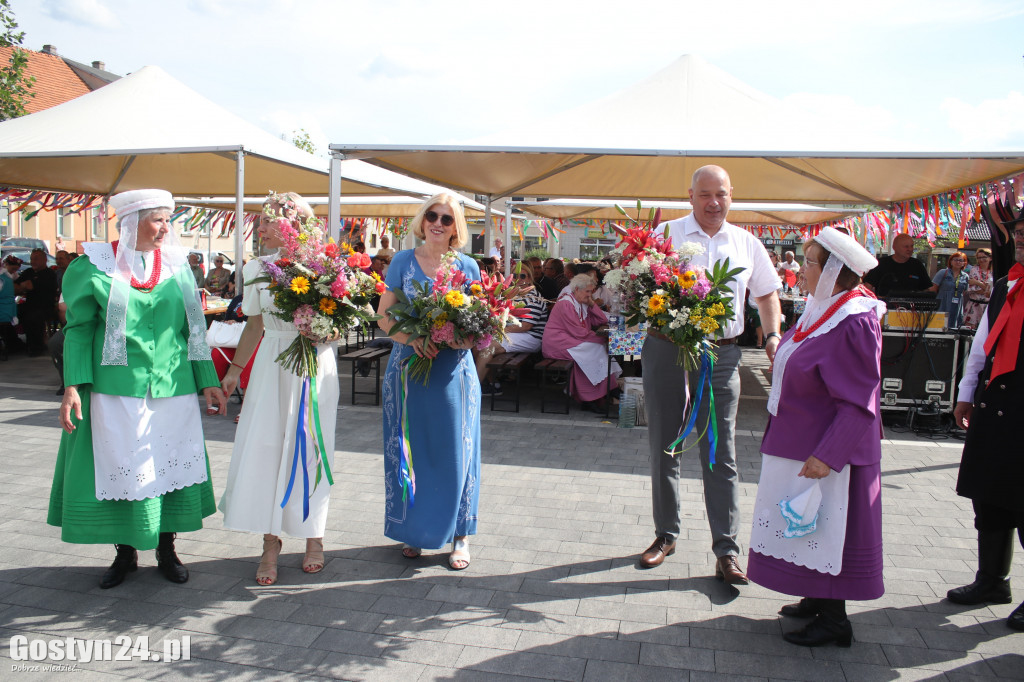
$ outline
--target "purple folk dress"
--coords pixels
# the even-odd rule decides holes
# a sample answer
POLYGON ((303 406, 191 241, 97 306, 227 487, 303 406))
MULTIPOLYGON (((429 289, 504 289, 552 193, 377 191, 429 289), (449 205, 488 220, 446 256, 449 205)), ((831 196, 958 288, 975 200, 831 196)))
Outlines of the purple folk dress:
MULTIPOLYGON (((764 454, 803 462, 812 454, 836 471, 850 464, 848 513, 842 570, 834 576, 761 554, 751 547, 748 562, 748 577, 758 584, 778 592, 796 596, 848 600, 871 600, 884 594, 883 577, 880 482, 881 437, 882 431, 879 405, 881 332, 876 314, 869 312, 849 315, 827 333, 807 338, 789 359, 784 375, 777 415, 769 419, 761 449, 764 454)), ((795 327, 783 335, 782 344, 791 343, 795 327)))

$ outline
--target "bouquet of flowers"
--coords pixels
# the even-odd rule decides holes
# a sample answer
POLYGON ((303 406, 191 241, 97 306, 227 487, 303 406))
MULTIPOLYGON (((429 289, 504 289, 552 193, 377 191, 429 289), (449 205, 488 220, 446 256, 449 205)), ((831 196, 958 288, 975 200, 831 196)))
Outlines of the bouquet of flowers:
POLYGON ((716 262, 710 271, 690 263, 691 258, 704 252, 701 245, 688 241, 674 248, 666 230, 660 233, 656 230, 656 222, 649 226, 641 225, 624 230, 613 254, 618 257, 619 265, 605 276, 604 284, 620 296, 628 325, 643 323, 669 338, 679 349, 678 361, 687 371, 699 368, 704 357, 714 360, 714 336, 734 314, 732 295, 727 286, 743 268, 730 269, 728 260, 716 262))
MULTIPOLYGON (((390 336, 400 332, 408 333, 410 342, 421 337, 430 339, 438 348, 450 348, 470 338, 478 349, 486 348, 495 340, 505 339, 505 328, 509 322, 527 314, 525 309, 513 300, 521 293, 521 289, 513 284, 512 278, 492 277, 483 272, 479 281, 469 281, 464 272, 453 267, 458 257, 454 251, 448 251, 432 282, 425 284, 413 281, 418 296, 410 299, 401 289, 393 290, 398 300, 386 313, 396 322, 389 331, 390 336)), ((413 355, 407 361, 410 376, 427 385, 433 360, 413 355)))
POLYGON ((252 281, 267 281, 276 307, 274 315, 295 325, 301 334, 277 359, 278 363, 302 377, 315 377, 317 370, 317 357, 313 339, 325 339, 340 331, 345 331, 378 319, 369 306, 371 299, 385 290, 385 285, 376 274, 368 275, 360 269, 369 265, 369 259, 365 253, 354 253, 347 244, 340 245, 326 238, 319 222, 311 217, 305 220, 278 218, 268 209, 265 218, 278 221, 278 229, 285 244, 279 259, 272 261, 261 261, 264 274, 252 281))
POLYGON ((696 390, 684 413, 678 438, 665 451, 677 455, 685 439, 694 429, 699 407, 706 385, 709 403, 707 431, 709 442, 709 467, 714 468, 717 432, 711 374, 716 360, 714 338, 725 323, 734 316, 732 293, 727 286, 743 268, 730 268, 728 259, 715 263, 710 271, 690 263, 691 258, 704 252, 702 245, 687 241, 675 248, 666 228, 661 234, 657 230, 659 211, 647 225, 634 221, 634 226, 621 231, 621 240, 613 252, 618 257, 619 265, 605 276, 604 284, 619 295, 629 324, 644 323, 669 339, 678 349, 677 362, 687 371, 701 368, 696 390))

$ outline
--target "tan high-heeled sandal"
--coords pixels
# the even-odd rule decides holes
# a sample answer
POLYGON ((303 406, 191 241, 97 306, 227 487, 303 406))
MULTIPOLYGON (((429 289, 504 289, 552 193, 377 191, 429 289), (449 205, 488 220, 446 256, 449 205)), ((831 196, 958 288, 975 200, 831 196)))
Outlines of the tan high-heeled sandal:
POLYGON ((276 583, 278 574, 277 563, 278 565, 278 559, 283 547, 283 541, 279 537, 267 534, 265 533, 263 543, 263 552, 256 573, 256 580, 259 585, 268 586, 276 583))
POLYGON ((307 538, 306 545, 306 551, 303 560, 302 570, 307 573, 317 573, 324 569, 325 562, 322 538, 307 538))

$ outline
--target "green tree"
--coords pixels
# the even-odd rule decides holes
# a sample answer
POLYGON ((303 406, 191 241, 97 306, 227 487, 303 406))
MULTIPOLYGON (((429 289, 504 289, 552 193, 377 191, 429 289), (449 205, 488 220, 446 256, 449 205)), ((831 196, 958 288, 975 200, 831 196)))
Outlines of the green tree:
POLYGON ((18 26, 8 0, 0 0, 0 47, 9 47, 13 48, 9 63, 0 68, 0 121, 26 115, 25 100, 36 95, 31 91, 36 79, 25 74, 28 61, 27 54, 20 47, 24 39, 24 31, 16 31, 18 26))
MULTIPOLYGON (((312 141, 308 132, 303 128, 293 132, 292 143, 297 147, 311 154, 316 154, 317 150, 315 145, 312 141)), ((6 0, 0 0, 0 2, 4 2, 6 0)))

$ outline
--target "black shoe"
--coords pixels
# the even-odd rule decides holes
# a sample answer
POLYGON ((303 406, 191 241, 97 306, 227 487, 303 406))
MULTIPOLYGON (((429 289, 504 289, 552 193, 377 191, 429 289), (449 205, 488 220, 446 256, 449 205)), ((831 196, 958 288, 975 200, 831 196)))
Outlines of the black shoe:
POLYGON ((803 628, 782 635, 786 641, 800 646, 813 647, 834 643, 840 647, 849 648, 852 643, 852 626, 849 620, 844 618, 840 621, 835 621, 824 614, 820 614, 803 628))
POLYGON ((136 571, 138 566, 138 555, 134 547, 127 545, 115 545, 117 553, 115 560, 103 575, 100 584, 100 589, 109 589, 121 584, 124 580, 127 573, 136 571))
POLYGON ((784 616, 798 618, 810 618, 818 616, 821 610, 818 600, 811 598, 803 598, 797 603, 784 606, 780 609, 779 614, 784 616))
POLYGON ((499 384, 494 384, 484 381, 481 387, 481 394, 483 397, 496 396, 502 396, 503 392, 499 384))
POLYGON ((189 578, 189 572, 176 555, 174 544, 175 533, 160 533, 160 539, 156 554, 158 568, 165 578, 174 583, 185 583, 189 578))
POLYGON ((1024 631, 1024 602, 1012 612, 1007 621, 1007 626, 1015 630, 1024 631))
POLYGON ((65 387, 62 385, 56 390, 55 395, 61 396, 64 395, 65 391, 65 387))
POLYGON ((1003 604, 1012 602, 1012 596, 1009 578, 996 578, 977 572, 975 581, 968 585, 952 589, 947 592, 947 599, 952 602, 963 605, 977 605, 986 603, 1003 604))
POLYGON ((978 568, 975 581, 968 585, 947 591, 947 598, 954 603, 965 605, 976 605, 986 603, 1006 604, 1012 601, 1009 576, 1013 552, 1013 530, 987 530, 978 532, 978 568))

